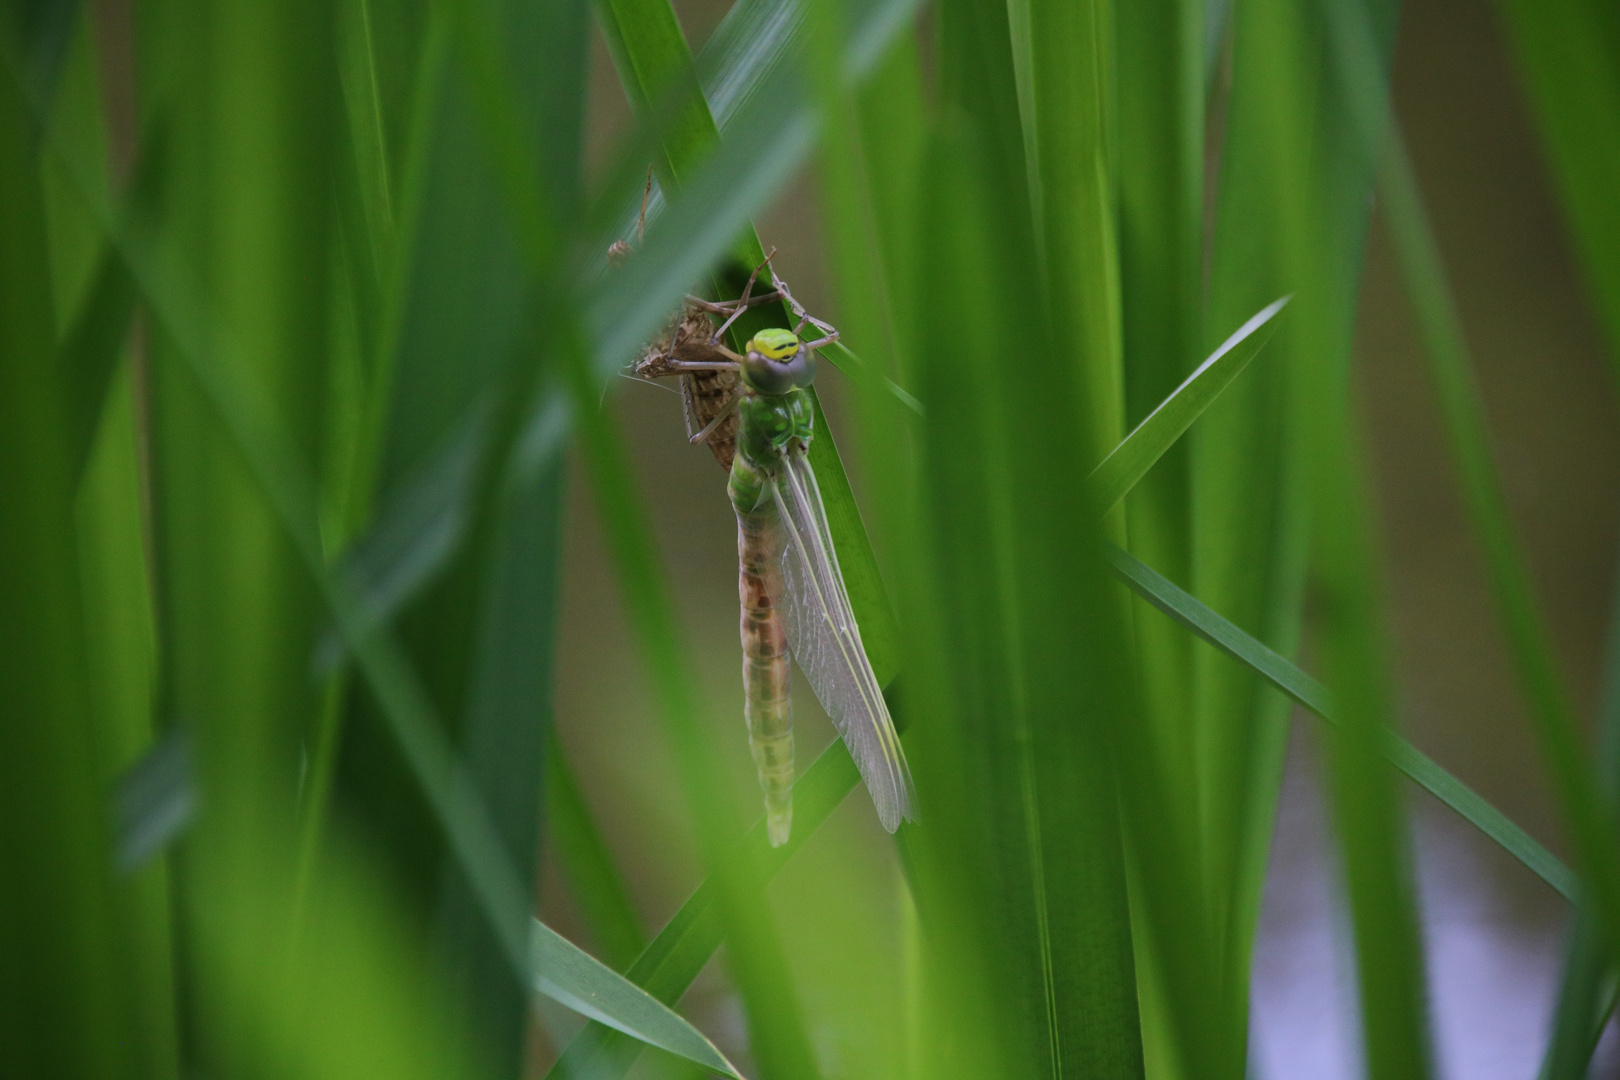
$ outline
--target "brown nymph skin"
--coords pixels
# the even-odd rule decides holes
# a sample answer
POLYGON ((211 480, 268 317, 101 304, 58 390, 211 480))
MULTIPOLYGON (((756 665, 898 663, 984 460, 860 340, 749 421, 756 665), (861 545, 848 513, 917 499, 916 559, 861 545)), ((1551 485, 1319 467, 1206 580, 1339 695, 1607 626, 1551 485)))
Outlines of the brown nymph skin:
MULTIPOLYGON (((666 330, 647 350, 634 369, 636 375, 645 379, 679 375, 683 407, 689 437, 697 435, 728 407, 736 393, 737 373, 733 370, 677 371, 672 362, 703 363, 726 363, 730 358, 713 343, 713 325, 708 314, 689 302, 666 330)), ((719 421, 705 441, 720 466, 729 472, 735 453, 738 419, 734 411, 719 421)))

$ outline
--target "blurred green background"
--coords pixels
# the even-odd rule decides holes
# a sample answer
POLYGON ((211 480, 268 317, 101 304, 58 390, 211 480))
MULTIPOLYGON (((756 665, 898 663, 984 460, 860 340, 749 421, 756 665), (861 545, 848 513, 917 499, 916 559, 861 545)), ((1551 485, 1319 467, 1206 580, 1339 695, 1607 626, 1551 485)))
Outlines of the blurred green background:
POLYGON ((1620 753, 1620 663, 1613 634, 1620 452, 1614 359, 1620 302, 1620 18, 1602 2, 1283 0, 742 0, 358 0, 240 8, 197 0, 17 0, 6 9, 0 158, 0 1075, 68 1077, 684 1077, 731 1067, 746 1077, 1587 1077, 1619 1063, 1606 928, 1620 927, 1620 850, 1609 800, 1620 753), (738 680, 736 526, 711 454, 687 444, 678 394, 626 370, 686 291, 733 297, 762 248, 808 310, 842 328, 848 352, 823 351, 817 464, 852 600, 917 773, 923 821, 886 835, 807 682, 794 670, 801 793, 793 846, 765 848, 738 680), (1140 430, 1123 509, 1095 505, 1097 463, 1251 314, 1291 294, 1240 380, 1179 391, 1191 433, 1140 430), (1175 584, 1111 584, 1134 555, 1175 584), (643 242, 634 223, 649 162, 657 183, 643 242), (637 241, 624 270, 603 266, 612 239, 637 241))

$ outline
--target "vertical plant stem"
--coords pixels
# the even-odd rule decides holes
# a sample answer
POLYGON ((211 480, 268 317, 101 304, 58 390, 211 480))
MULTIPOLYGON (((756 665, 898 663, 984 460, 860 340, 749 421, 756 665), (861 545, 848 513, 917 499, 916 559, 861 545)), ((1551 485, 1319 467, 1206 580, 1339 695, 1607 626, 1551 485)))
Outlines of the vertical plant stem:
POLYGON ((102 967, 119 949, 100 770, 94 752, 76 549, 74 505, 79 454, 57 357, 36 121, 14 64, 19 49, 10 20, 0 27, 0 379, 0 611, 0 818, 0 993, 0 1041, 9 1067, 30 1076, 121 1077, 138 1075, 140 1042, 128 984, 102 967))

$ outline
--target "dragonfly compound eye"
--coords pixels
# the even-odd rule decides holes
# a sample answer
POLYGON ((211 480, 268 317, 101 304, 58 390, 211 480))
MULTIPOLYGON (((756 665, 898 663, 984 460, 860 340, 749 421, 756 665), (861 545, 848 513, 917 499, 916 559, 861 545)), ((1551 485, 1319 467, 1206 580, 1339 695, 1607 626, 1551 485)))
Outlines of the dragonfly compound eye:
POLYGON ((785 394, 797 387, 808 385, 814 373, 813 361, 803 349, 799 340, 790 330, 773 329, 759 332, 749 343, 742 372, 749 385, 758 393, 775 396, 785 394))

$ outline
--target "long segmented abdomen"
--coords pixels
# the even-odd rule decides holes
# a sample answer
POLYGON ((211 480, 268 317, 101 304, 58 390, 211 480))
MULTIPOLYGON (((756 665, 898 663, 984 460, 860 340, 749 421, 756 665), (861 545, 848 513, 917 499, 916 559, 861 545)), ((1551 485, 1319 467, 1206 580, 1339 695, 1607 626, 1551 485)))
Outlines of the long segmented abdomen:
POLYGON ((746 725, 766 807, 768 835, 773 847, 786 843, 791 829, 794 758, 790 655, 784 623, 772 597, 780 594, 776 579, 779 574, 782 538, 774 510, 751 511, 737 508, 740 574, 741 634, 746 725))

